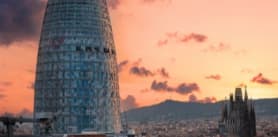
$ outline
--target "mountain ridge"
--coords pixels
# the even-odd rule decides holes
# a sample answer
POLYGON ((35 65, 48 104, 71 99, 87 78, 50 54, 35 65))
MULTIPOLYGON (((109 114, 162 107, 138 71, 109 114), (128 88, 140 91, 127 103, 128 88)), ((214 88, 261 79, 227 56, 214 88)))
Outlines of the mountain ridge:
MULTIPOLYGON (((223 105, 225 101, 224 100, 216 102, 217 103, 208 103, 190 102, 186 102, 171 100, 165 100, 163 102, 149 106, 147 106, 130 110, 123 113, 127 118, 128 121, 138 122, 157 121, 177 120, 196 119, 204 118, 205 119, 216 117, 220 118, 222 105, 223 105)), ((257 99, 253 100, 255 107, 256 114, 259 116, 266 115, 278 115, 278 109, 273 109, 278 106, 278 98, 263 98, 261 99, 257 99)))

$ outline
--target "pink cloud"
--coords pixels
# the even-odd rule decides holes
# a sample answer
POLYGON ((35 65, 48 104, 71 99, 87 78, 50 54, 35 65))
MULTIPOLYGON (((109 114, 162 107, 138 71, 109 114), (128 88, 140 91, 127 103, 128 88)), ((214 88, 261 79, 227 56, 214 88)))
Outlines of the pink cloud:
POLYGON ((271 80, 265 77, 264 77, 262 73, 259 73, 259 74, 253 77, 251 81, 251 82, 267 85, 271 85, 277 83, 277 81, 271 80))

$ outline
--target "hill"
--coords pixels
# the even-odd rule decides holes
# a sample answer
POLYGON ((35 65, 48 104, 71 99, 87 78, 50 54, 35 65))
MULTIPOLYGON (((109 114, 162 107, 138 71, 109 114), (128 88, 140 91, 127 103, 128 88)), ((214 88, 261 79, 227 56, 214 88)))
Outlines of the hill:
MULTIPOLYGON (((220 117, 223 101, 215 103, 210 103, 206 104, 200 103, 186 102, 182 102, 170 100, 167 100, 163 102, 158 104, 146 107, 139 108, 127 111, 125 115, 127 116, 128 121, 144 122, 149 121, 156 121, 175 120, 196 119, 204 118, 205 119, 216 117, 220 117)), ((255 107, 256 113, 259 116, 267 115, 269 116, 278 115, 278 108, 277 110, 278 102, 278 98, 276 99, 264 99, 254 100, 255 107)))

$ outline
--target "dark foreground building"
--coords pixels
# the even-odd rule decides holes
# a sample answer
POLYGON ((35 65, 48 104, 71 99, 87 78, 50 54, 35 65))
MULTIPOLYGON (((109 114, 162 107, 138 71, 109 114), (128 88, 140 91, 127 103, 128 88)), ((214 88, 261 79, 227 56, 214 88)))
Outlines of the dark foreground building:
POLYGON ((248 100, 248 96, 246 88, 245 89, 245 93, 244 100, 242 94, 242 89, 240 88, 236 88, 235 93, 235 97, 232 93, 230 96, 229 105, 228 107, 227 101, 223 108, 222 113, 222 117, 219 123, 219 129, 222 136, 227 137, 252 137, 256 136, 256 119, 254 107, 253 102, 248 100))
POLYGON ((116 54, 110 20, 106 0, 48 0, 45 14, 43 24, 38 53, 36 73, 35 92, 34 118, 37 123, 33 126, 35 135, 48 134, 80 133, 85 130, 107 133, 115 133, 120 132, 121 128, 120 115, 120 102, 117 69, 116 54))

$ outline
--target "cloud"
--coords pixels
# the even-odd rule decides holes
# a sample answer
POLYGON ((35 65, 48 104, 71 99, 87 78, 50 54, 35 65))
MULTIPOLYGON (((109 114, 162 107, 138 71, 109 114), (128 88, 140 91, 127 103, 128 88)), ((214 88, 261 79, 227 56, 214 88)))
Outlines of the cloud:
POLYGON ((165 40, 159 40, 157 44, 159 46, 163 46, 168 44, 168 39, 163 39, 165 40))
POLYGON ((154 76, 155 74, 146 68, 144 67, 133 66, 130 70, 130 73, 138 76, 146 77, 150 76, 154 76))
POLYGON ((221 75, 217 74, 213 75, 211 75, 204 77, 207 79, 220 80, 221 80, 222 76, 221 78, 221 75))
POLYGON ((126 111, 132 109, 140 107, 139 106, 136 101, 136 98, 134 96, 130 95, 128 95, 127 98, 121 100, 121 105, 123 109, 123 111, 126 111))
POLYGON ((267 85, 271 85, 277 83, 277 81, 271 80, 265 77, 264 77, 262 73, 259 73, 259 74, 252 78, 251 82, 262 84, 267 85))
POLYGON ((0 9, 0 45, 4 45, 7 46, 15 42, 30 40, 34 40, 38 39, 39 33, 40 33, 41 23, 43 12, 45 8, 46 2, 42 0, 1 0, 0 9))
POLYGON ((166 2, 171 3, 173 1, 171 0, 140 0, 144 3, 149 3, 162 2, 166 2))
MULTIPOLYGON (((34 41, 39 39, 43 17, 47 1, 48 0, 1 0, 0 9, 0 45, 3 46, 8 46, 15 42, 28 41, 34 41)), ((107 0, 108 4, 108 6, 112 9, 117 9, 120 4, 121 4, 122 0, 107 0)))
MULTIPOLYGON (((11 86, 13 83, 9 81, 4 81, 0 82, 0 92, 5 92, 7 87, 11 86)), ((0 94, 0 99, 4 98, 5 96, 6 98, 6 95, 0 94)))
POLYGON ((7 96, 3 94, 0 94, 0 98, 1 100, 7 96))
POLYGON ((202 43, 207 41, 208 37, 205 35, 197 33, 184 34, 176 32, 168 32, 167 34, 166 32, 165 38, 158 41, 157 44, 157 45, 161 47, 161 46, 165 46, 166 45, 171 41, 175 41, 181 43, 187 43, 193 41, 198 43, 202 43))
POLYGON ((184 94, 182 95, 186 94, 185 95, 193 92, 194 91, 199 91, 200 90, 199 86, 195 83, 187 83, 189 84, 185 83, 180 84, 176 89, 176 92, 180 94, 184 94))
POLYGON ((145 93, 150 91, 148 90, 150 89, 146 88, 139 91, 142 93, 145 93))
MULTIPOLYGON (((159 47, 162 47, 167 45, 172 42, 183 43, 184 45, 188 45, 187 43, 191 42, 200 43, 204 43, 208 42, 208 36, 205 35, 200 33, 195 33, 193 32, 188 34, 184 34, 179 32, 167 32, 163 38, 157 41, 156 45, 159 47)), ((217 53, 229 51, 230 52, 234 55, 244 55, 248 52, 245 49, 235 50, 229 45, 223 42, 220 42, 216 44, 211 44, 204 47, 205 48, 200 51, 207 53, 217 53)))
POLYGON ((159 73, 162 77, 166 78, 170 78, 169 74, 166 70, 165 68, 162 68, 158 70, 158 75, 159 73))
POLYGON ((151 89, 155 91, 166 92, 175 92, 182 95, 186 95, 191 93, 195 91, 200 91, 200 89, 198 85, 199 84, 193 83, 182 83, 180 84, 176 87, 170 86, 168 85, 168 81, 159 82, 155 80, 154 80, 151 85, 151 89))
POLYGON ((218 100, 214 97, 206 97, 202 99, 199 99, 195 96, 197 95, 191 94, 189 97, 189 102, 193 102, 204 103, 214 103, 218 100))
POLYGON ((220 43, 217 45, 211 45, 202 51, 207 52, 215 52, 215 53, 227 51, 231 50, 231 47, 230 46, 225 44, 221 42, 222 43, 220 43))
POLYGON ((128 65, 129 61, 127 60, 125 60, 121 62, 118 64, 118 72, 122 72, 124 68, 128 65))
POLYGON ((142 63, 142 59, 140 57, 139 59, 131 64, 134 66, 138 66, 142 63))
MULTIPOLYGON (((0 96, 0 100, 1 100, 7 97, 8 96, 1 93, 0 96)), ((2 92, 2 91, 1 90, 1 92, 2 92)), ((3 92, 4 92, 4 91, 3 90, 3 92)))
POLYGON ((121 62, 118 66, 119 70, 119 72, 123 71, 123 67, 124 68, 129 66, 129 72, 130 74, 142 77, 152 77, 160 75, 161 77, 166 78, 170 78, 169 74, 164 67, 161 68, 156 70, 156 71, 151 70, 141 65, 142 61, 142 59, 138 59, 138 60, 132 63, 128 63, 131 61, 126 60, 121 62))
POLYGON ((253 73, 253 70, 248 68, 245 68, 241 70, 241 73, 247 73, 248 74, 253 73))
POLYGON ((158 82, 155 80, 154 80, 151 85, 151 89, 155 91, 169 91, 170 92, 175 90, 175 89, 169 86, 168 85, 168 81, 158 82))
POLYGON ((0 86, 2 86, 7 87, 12 85, 12 82, 8 81, 2 81, 4 82, 0 82, 0 86))
POLYGON ((167 38, 171 39, 175 38, 173 39, 178 38, 178 32, 169 32, 167 33, 166 34, 167 38))
POLYGON ((192 93, 189 97, 189 102, 198 102, 198 101, 197 97, 193 94, 192 93))
POLYGON ((198 101, 201 103, 213 103, 217 101, 218 100, 214 97, 205 97, 205 98, 198 101))
MULTIPOLYGON (((114 10, 118 9, 118 7, 122 4, 124 0, 107 0, 107 1, 109 8, 113 9, 114 10)), ((140 0, 142 3, 147 4, 151 4, 157 2, 166 2, 170 3, 173 1, 171 0, 140 0)))
POLYGON ((26 87, 29 89, 34 90, 35 89, 35 85, 34 82, 30 82, 28 86, 26 87))
POLYGON ((185 42, 186 43, 190 41, 193 41, 201 43, 206 41, 207 40, 207 36, 206 36, 202 34, 192 33, 188 35, 184 35, 181 39, 181 42, 185 42))
POLYGON ((246 84, 242 82, 243 83, 241 83, 236 87, 238 87, 242 88, 248 86, 246 84))

